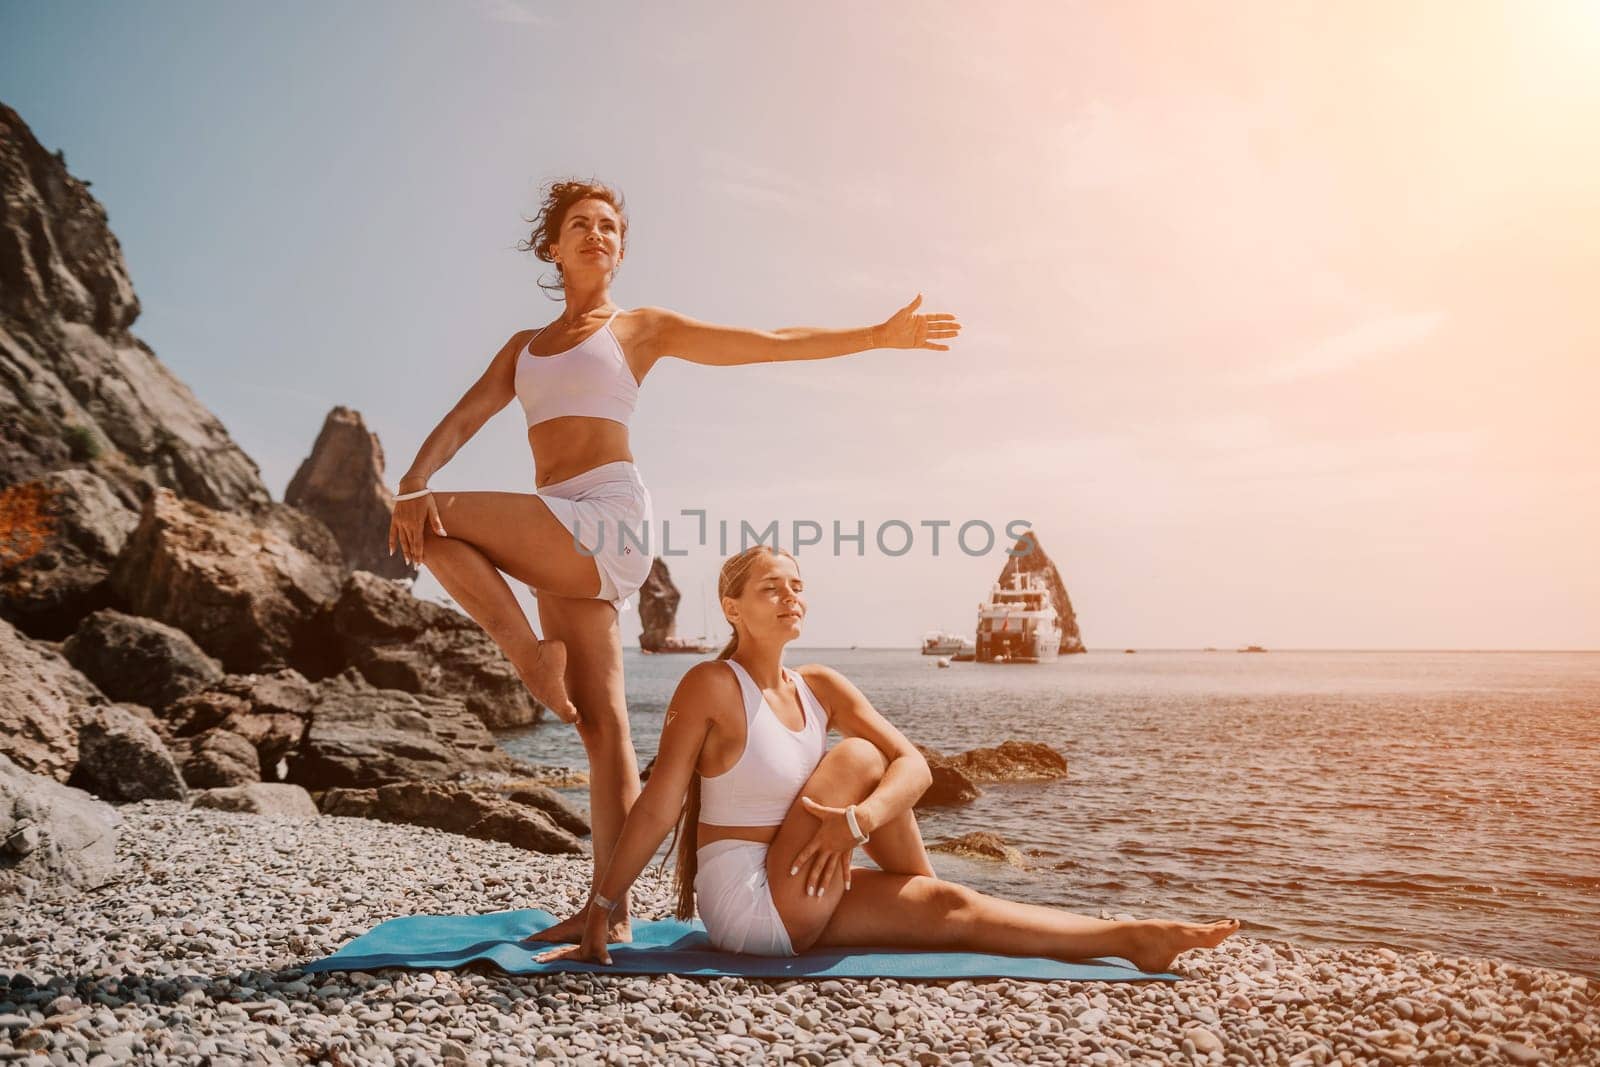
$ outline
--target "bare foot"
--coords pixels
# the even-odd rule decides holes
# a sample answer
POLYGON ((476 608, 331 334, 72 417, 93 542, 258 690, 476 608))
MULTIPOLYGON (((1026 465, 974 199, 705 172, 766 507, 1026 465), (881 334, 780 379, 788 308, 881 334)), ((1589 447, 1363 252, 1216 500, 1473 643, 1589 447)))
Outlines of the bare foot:
POLYGON ((1143 920, 1135 928, 1135 947, 1125 957, 1143 972, 1163 972, 1169 968, 1176 956, 1189 949, 1215 946, 1241 928, 1238 919, 1229 919, 1207 924, 1192 924, 1163 920, 1143 920))
MULTIPOLYGON (((581 943, 585 922, 586 910, 581 910, 574 915, 552 926, 536 932, 519 942, 519 945, 530 946, 534 943, 581 943)), ((608 943, 631 943, 631 919, 626 916, 612 920, 607 936, 608 943)))
POLYGON ((579 713, 568 697, 565 686, 566 648, 563 641, 551 639, 538 642, 536 654, 530 662, 516 665, 517 672, 533 696, 566 723, 576 723, 579 713))

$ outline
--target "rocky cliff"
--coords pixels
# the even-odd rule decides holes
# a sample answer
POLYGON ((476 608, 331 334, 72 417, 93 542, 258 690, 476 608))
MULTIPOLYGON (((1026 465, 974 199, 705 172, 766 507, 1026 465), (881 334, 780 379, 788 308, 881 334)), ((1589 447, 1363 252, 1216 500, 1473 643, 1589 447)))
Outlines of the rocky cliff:
POLYGON ((146 487, 161 485, 210 507, 256 509, 270 501, 255 463, 236 446, 223 426, 130 330, 141 309, 117 240, 109 228, 106 211, 67 169, 61 153, 47 153, 15 111, 0 103, 0 485, 18 484, 67 467, 86 467, 102 477, 129 506, 137 507, 146 487))
POLYGON ((394 575, 385 546, 390 506, 379 443, 351 409, 336 408, 290 489, 300 508, 271 500, 255 465, 193 394, 130 331, 140 307, 105 211, 57 154, 44 151, 15 111, 0 104, 0 852, 0 896, 80 883, 116 820, 84 794, 117 804, 155 797, 258 811, 337 812, 439 825, 441 817, 469 824, 468 832, 534 848, 573 851, 582 819, 550 815, 551 797, 484 784, 436 788, 428 783, 531 771, 498 748, 490 730, 529 724, 543 714, 491 639, 466 616, 416 599, 405 586, 363 569, 394 575))

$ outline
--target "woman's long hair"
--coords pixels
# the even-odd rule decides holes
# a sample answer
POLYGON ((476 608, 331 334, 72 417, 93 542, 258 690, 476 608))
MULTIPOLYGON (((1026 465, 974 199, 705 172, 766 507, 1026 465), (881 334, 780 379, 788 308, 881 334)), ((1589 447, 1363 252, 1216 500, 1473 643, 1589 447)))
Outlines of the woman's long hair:
MULTIPOLYGON (((694 885, 697 873, 697 833, 701 804, 701 776, 696 768, 692 775, 683 810, 674 831, 673 842, 677 845, 674 882, 677 898, 675 917, 687 921, 695 916, 694 885)), ((718 598, 728 597, 735 598, 741 596, 756 561, 765 553, 770 556, 783 555, 793 560, 794 556, 780 548, 759 544, 726 560, 721 568, 718 585, 718 598)), ((738 648, 738 630, 735 625, 730 640, 717 656, 718 661, 730 659, 738 648)), ((669 843, 669 853, 675 847, 669 843)))

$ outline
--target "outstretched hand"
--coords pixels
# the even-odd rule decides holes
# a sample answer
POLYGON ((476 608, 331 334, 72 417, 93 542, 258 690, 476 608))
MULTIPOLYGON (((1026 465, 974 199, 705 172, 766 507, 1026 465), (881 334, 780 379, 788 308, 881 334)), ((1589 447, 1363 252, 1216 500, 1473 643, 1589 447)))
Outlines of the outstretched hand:
POLYGON ((916 310, 923 301, 920 292, 909 304, 899 310, 880 326, 880 348, 921 348, 948 351, 949 345, 936 343, 936 339, 954 339, 959 333, 961 325, 952 314, 917 314, 916 310))
POLYGON ((843 874, 845 890, 850 888, 850 860, 857 842, 846 820, 845 809, 823 805, 802 794, 800 799, 806 811, 821 822, 813 836, 800 850, 791 864, 790 875, 804 874, 807 895, 821 895, 830 882, 836 868, 843 874))

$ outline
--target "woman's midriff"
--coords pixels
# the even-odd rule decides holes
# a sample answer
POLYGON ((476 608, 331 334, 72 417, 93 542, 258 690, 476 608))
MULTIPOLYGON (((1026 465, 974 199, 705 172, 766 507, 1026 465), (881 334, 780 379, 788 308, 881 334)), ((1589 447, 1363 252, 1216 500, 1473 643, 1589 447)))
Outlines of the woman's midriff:
POLYGON ((563 481, 604 464, 620 461, 633 462, 627 427, 612 420, 586 416, 562 416, 527 428, 528 441, 534 457, 537 488, 563 481))
POLYGON ((747 827, 714 825, 701 821, 697 825, 696 847, 703 847, 715 841, 730 839, 769 843, 776 837, 779 827, 775 826, 747 827))

